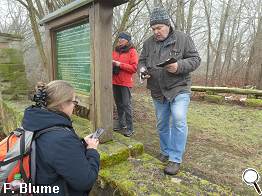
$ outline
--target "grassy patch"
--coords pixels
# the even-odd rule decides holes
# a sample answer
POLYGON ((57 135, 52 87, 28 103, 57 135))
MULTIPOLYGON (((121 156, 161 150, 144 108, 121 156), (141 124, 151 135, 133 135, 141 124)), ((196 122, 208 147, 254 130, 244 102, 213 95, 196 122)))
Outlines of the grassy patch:
MULTIPOLYGON (((241 179, 242 171, 248 167, 252 167, 258 170, 262 175, 262 146, 261 142, 262 134, 262 110, 230 105, 220 105, 216 104, 192 101, 189 108, 188 117, 189 133, 187 147, 182 167, 185 171, 214 183, 231 187, 234 193, 242 195, 257 195, 253 188, 244 184, 241 179)), ((155 116, 152 101, 148 94, 134 94, 133 96, 135 119, 135 123, 136 133, 134 138, 144 143, 145 151, 156 157, 159 152, 159 140, 155 125, 155 116)))

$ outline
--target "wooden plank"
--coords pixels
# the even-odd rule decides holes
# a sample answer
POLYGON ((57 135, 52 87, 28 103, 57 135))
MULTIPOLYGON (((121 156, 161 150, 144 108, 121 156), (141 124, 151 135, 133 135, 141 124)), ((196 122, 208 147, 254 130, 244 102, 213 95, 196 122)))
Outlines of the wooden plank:
POLYGON ((192 86, 191 89, 193 91, 201 92, 205 92, 210 91, 220 93, 231 93, 236 94, 249 95, 262 96, 262 90, 248 89, 235 88, 221 87, 212 87, 196 86, 192 86))
MULTIPOLYGON (((93 2, 94 4, 94 0, 78 0, 70 3, 51 13, 44 17, 39 23, 41 25, 42 25, 49 22, 54 20, 65 15, 74 11, 89 4, 90 6, 93 2)), ((105 3, 110 3, 112 7, 113 6, 118 6, 127 2, 129 1, 127 0, 106 0, 107 2, 105 3)), ((103 4, 105 0, 98 0, 102 2, 103 4)))
POLYGON ((57 18, 54 20, 50 21, 46 24, 46 28, 50 30, 52 29, 56 29, 57 31, 60 27, 62 28, 66 28, 66 25, 70 25, 75 22, 83 19, 88 18, 89 14, 88 11, 88 7, 83 7, 71 12, 71 13, 59 18, 57 18))
POLYGON ((93 42, 91 43, 93 51, 92 55, 93 57, 94 81, 94 95, 93 100, 95 104, 91 107, 93 108, 92 116, 95 128, 103 127, 106 131, 102 139, 103 142, 107 141, 112 140, 113 118, 113 109, 112 86, 112 53, 112 29, 113 7, 109 3, 104 1, 95 4, 92 10, 92 15, 90 12, 90 17, 92 37, 93 42))
MULTIPOLYGON (((114 7, 115 7, 128 2, 128 0, 107 0, 108 4, 109 3, 114 7)), ((106 1, 104 0, 97 0, 100 2, 106 1)))
POLYGON ((47 23, 65 15, 82 7, 94 1, 95 0, 77 0, 79 1, 74 1, 49 14, 42 19, 39 23, 41 25, 47 23))
POLYGON ((46 41, 45 39, 46 55, 48 64, 47 71, 46 69, 48 76, 48 80, 50 81, 54 79, 53 74, 54 76, 53 71, 53 64, 54 60, 51 58, 53 58, 53 54, 51 53, 53 53, 51 40, 52 40, 51 35, 52 37, 51 33, 52 34, 47 28, 45 31, 45 35, 46 41))
POLYGON ((90 52, 91 58, 91 87, 89 99, 89 117, 92 123, 92 129, 94 130, 96 129, 95 120, 96 120, 95 115, 96 114, 95 109, 95 70, 95 52, 96 50, 95 45, 94 41, 95 43, 95 10, 94 3, 89 9, 89 16, 90 30, 91 38, 90 42, 91 46, 91 54, 90 52))

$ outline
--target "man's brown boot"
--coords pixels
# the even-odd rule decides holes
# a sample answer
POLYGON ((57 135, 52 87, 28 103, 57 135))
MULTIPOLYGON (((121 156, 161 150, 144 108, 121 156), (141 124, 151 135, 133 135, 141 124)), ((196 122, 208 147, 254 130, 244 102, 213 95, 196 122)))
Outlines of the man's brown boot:
POLYGON ((180 168, 180 163, 173 162, 169 161, 168 164, 164 170, 164 173, 170 175, 176 175, 178 172, 180 168))

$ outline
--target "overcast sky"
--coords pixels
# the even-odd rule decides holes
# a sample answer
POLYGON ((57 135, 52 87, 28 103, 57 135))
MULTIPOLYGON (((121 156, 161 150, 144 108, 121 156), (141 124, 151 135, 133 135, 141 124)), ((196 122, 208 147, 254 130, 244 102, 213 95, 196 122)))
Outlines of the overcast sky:
POLYGON ((16 1, 12 0, 0 0, 0 31, 5 31, 6 27, 10 26, 10 23, 15 20, 12 20, 12 16, 18 16, 14 13, 21 13, 21 9, 22 11, 22 16, 26 16, 27 13, 25 8, 16 1), (9 5, 11 6, 8 6, 9 5))

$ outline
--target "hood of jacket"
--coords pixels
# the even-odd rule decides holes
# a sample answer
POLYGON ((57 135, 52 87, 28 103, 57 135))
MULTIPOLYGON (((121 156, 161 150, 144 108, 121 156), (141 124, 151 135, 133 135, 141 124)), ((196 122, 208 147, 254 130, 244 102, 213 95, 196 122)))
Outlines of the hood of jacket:
POLYGON ((72 122, 69 117, 62 113, 59 113, 42 108, 37 107, 33 106, 29 106, 31 107, 26 108, 24 114, 24 116, 22 122, 22 127, 26 130, 35 132, 41 130, 55 126, 60 126, 72 128, 72 122))

